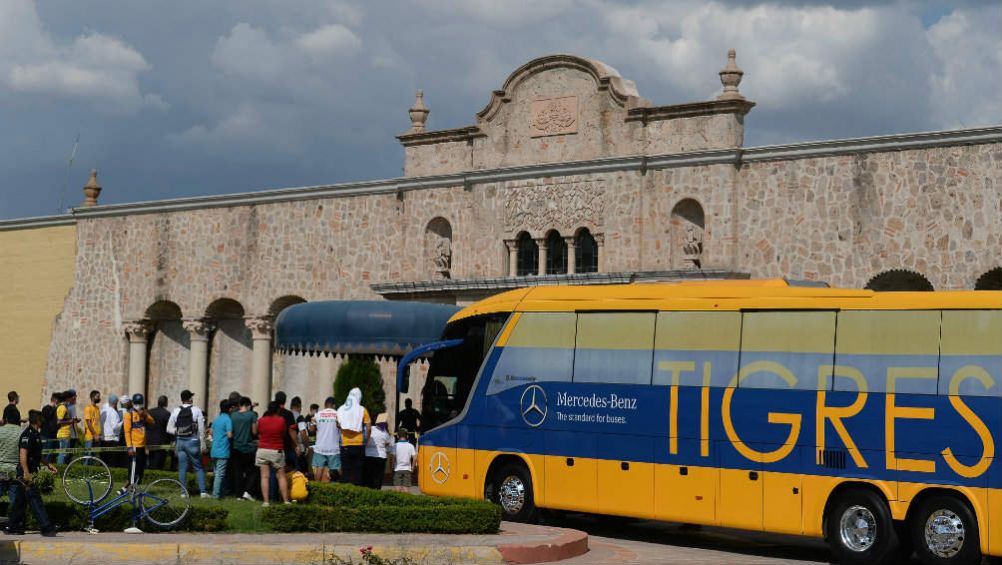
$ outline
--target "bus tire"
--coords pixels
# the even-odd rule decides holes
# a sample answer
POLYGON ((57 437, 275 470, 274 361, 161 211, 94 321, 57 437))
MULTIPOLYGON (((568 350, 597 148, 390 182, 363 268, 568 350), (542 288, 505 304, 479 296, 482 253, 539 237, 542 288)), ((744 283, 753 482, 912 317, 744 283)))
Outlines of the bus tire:
POLYGON ((924 500, 914 514, 911 523, 912 535, 919 560, 926 565, 962 565, 977 564, 981 562, 980 541, 977 521, 969 506, 964 502, 955 497, 946 495, 937 495, 924 500))
POLYGON ((843 564, 883 564, 895 558, 898 545, 897 533, 886 502, 876 493, 867 489, 855 489, 844 492, 832 502, 826 517, 826 536, 835 558, 835 562, 843 564))
POLYGON ((534 504, 534 492, 530 474, 524 465, 510 463, 500 468, 494 475, 491 488, 492 500, 501 507, 502 519, 515 522, 532 523, 537 519, 538 511, 534 504))

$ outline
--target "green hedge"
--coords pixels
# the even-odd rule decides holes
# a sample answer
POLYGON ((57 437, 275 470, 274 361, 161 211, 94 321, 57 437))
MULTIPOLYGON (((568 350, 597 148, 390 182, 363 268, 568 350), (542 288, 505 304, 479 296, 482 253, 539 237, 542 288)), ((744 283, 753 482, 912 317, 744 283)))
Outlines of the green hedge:
POLYGON ((462 498, 422 496, 406 493, 384 490, 378 490, 337 483, 324 483, 310 482, 308 486, 309 492, 308 503, 326 506, 343 507, 382 506, 434 506, 478 505, 494 506, 486 502, 462 498))
POLYGON ((475 501, 465 501, 459 504, 387 506, 329 507, 310 504, 274 505, 264 509, 262 516, 265 525, 275 532, 365 532, 487 534, 498 533, 501 517, 500 508, 494 505, 475 501))
MULTIPOLYGON (((184 521, 171 531, 219 532, 226 530, 227 509, 209 506, 197 506, 193 505, 184 521)), ((44 502, 49 519, 64 531, 82 531, 88 526, 85 506, 66 501, 53 501, 44 502)), ((120 531, 131 526, 131 504, 119 507, 98 519, 95 524, 96 529, 106 531, 120 531)), ((26 508, 27 524, 28 529, 39 529, 30 508, 26 508)), ((8 501, 1 501, 0 506, 0 514, 9 515, 8 501)), ((151 531, 157 529, 152 524, 146 527, 151 531)))

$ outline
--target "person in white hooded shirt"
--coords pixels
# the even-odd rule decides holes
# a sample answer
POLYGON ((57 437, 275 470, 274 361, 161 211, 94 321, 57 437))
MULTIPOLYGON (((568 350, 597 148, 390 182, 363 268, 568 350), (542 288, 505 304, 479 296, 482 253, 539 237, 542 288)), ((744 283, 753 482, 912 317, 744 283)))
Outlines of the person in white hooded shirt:
POLYGON ((362 397, 360 388, 352 388, 346 400, 337 411, 337 418, 341 433, 341 463, 342 471, 341 482, 364 486, 365 482, 364 472, 365 454, 365 446, 367 442, 371 425, 371 420, 368 412, 361 403, 362 397))
MULTIPOLYGON (((101 447, 118 447, 119 437, 122 427, 122 418, 118 408, 118 397, 112 393, 108 398, 106 404, 102 407, 100 412, 101 434, 101 447)), ((102 452, 102 460, 111 467, 118 463, 118 453, 112 452, 102 452)))

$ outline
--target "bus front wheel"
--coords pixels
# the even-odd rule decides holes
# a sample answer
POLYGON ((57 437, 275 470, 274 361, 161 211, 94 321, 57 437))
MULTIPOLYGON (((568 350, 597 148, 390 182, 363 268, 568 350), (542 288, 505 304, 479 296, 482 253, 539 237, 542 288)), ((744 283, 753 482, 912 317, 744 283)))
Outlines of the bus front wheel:
POLYGON ((866 489, 853 489, 845 492, 832 502, 826 518, 826 537, 835 556, 835 561, 844 564, 881 564, 887 562, 894 557, 898 546, 897 534, 886 502, 874 492, 866 489))
POLYGON ((967 504, 952 496, 932 496, 924 501, 918 509, 912 521, 912 535, 919 559, 926 565, 965 565, 981 563, 981 558, 978 526, 973 513, 967 504))
POLYGON ((490 485, 489 498, 500 506, 502 511, 502 519, 509 521, 522 522, 534 522, 538 513, 534 503, 534 495, 531 477, 527 469, 522 465, 510 463, 502 467, 495 473, 490 485))

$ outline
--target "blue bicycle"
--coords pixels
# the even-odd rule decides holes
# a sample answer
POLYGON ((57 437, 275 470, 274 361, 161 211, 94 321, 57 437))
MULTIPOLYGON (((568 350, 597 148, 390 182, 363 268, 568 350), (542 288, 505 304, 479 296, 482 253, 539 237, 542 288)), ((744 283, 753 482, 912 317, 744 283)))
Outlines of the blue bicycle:
POLYGON ((120 506, 131 503, 132 509, 132 527, 136 528, 138 521, 144 520, 162 529, 174 528, 183 521, 190 509, 189 495, 184 485, 177 480, 168 478, 157 479, 144 488, 131 484, 109 501, 102 503, 112 491, 112 474, 107 465, 97 457, 84 456, 73 460, 64 470, 62 484, 68 498, 87 507, 89 524, 88 531, 95 532, 94 525, 95 520, 120 506))

